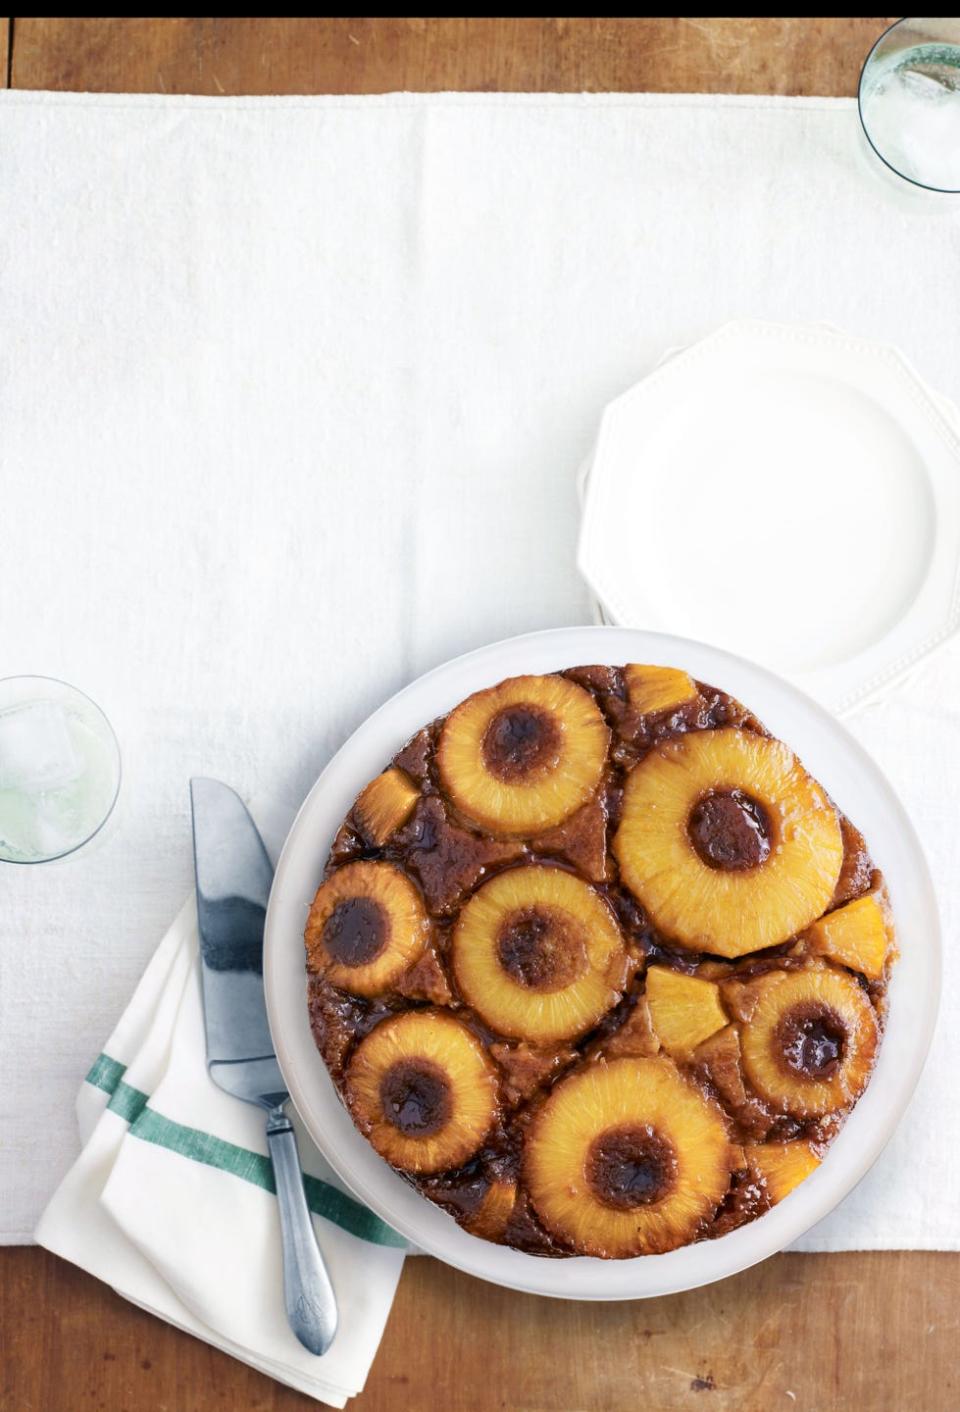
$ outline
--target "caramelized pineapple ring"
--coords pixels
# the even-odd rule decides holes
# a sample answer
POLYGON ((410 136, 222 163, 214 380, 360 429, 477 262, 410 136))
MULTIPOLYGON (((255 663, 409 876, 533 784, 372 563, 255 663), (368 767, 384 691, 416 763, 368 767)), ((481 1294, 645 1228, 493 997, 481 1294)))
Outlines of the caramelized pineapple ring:
POLYGON ((844 858, 839 820, 826 795, 783 743, 751 733, 729 728, 687 733, 656 745, 631 772, 625 785, 622 820, 612 845, 625 883, 663 931, 687 948, 734 958, 785 941, 819 917, 831 900, 844 858))
POLYGON ((346 1072, 346 1096, 354 1120, 379 1154, 396 1167, 415 1173, 433 1173, 460 1167, 477 1151, 494 1121, 497 1099, 496 1071, 475 1036, 453 1016, 434 1010, 406 1011, 383 1021, 361 1042, 346 1072))
POLYGON ((742 1028, 741 1041, 743 1062, 749 1081, 773 1108, 800 1118, 821 1116, 854 1102, 866 1086, 874 1061, 879 1039, 876 1017, 867 996, 849 974, 829 969, 771 973, 757 983, 758 1002, 749 1023, 742 1028))
POLYGON ((524 1171, 532 1202, 544 1225, 580 1253, 615 1258, 668 1251, 691 1240, 714 1212, 728 1188, 735 1158, 721 1113, 664 1058, 625 1059, 589 1064, 558 1083, 534 1120, 524 1144, 524 1171))
POLYGON ((477 826, 499 836, 525 836, 555 827, 584 803, 600 783, 610 735, 597 704, 586 690, 557 675, 516 677, 471 696, 452 711, 443 725, 437 750, 437 762, 443 786, 460 812, 477 826))
POLYGON ((309 969, 324 976, 332 985, 359 996, 374 996, 388 990, 423 953, 431 929, 421 896, 412 882, 392 864, 376 861, 356 861, 338 869, 319 889, 309 912, 305 936, 309 969))
POLYGON ((546 1044, 584 1033, 617 1001, 626 977, 626 957, 619 928, 608 905, 593 888, 561 869, 536 864, 505 871, 480 888, 462 911, 453 934, 452 960, 455 979, 463 997, 490 1027, 506 1036, 546 1044))

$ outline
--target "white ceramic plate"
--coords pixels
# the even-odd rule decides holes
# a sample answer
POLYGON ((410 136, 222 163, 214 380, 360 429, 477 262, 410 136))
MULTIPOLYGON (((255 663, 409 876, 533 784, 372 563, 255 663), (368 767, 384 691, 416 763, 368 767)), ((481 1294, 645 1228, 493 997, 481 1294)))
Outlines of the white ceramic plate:
POLYGON ((606 407, 584 487, 579 563, 609 622, 677 631, 743 654, 788 677, 838 712, 875 694, 953 632, 960 621, 960 440, 946 408, 895 349, 825 327, 746 322, 728 324, 700 342, 670 355, 646 378, 606 407))
POLYGON ((581 627, 536 633, 495 644, 447 663, 411 684, 374 713, 337 753, 311 791, 295 821, 278 864, 266 922, 265 979, 270 1022, 280 1063, 297 1110, 319 1149, 356 1196, 421 1249, 465 1271, 504 1286, 560 1298, 613 1300, 663 1295, 724 1278, 782 1249, 824 1216, 859 1182, 886 1144, 915 1087, 929 1045, 937 1007, 940 974, 939 925, 931 881, 914 831, 887 781, 865 753, 827 712, 770 673, 717 649, 678 638, 613 627, 581 627), (756 1221, 724 1237, 665 1254, 615 1262, 582 1257, 560 1260, 534 1257, 474 1238, 397 1176, 359 1134, 342 1105, 311 1037, 305 998, 303 927, 333 836, 361 788, 417 730, 474 691, 509 676, 595 662, 619 664, 631 661, 672 664, 743 699, 775 734, 787 740, 865 833, 891 888, 902 955, 891 986, 889 1024, 873 1079, 820 1168, 783 1202, 756 1221))

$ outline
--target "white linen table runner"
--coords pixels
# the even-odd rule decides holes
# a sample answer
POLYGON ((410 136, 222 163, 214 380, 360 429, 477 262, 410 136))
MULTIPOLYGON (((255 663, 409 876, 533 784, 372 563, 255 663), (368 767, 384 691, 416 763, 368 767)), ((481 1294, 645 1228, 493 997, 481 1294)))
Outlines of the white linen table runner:
MULTIPOLYGON (((69 864, 0 870, 0 1241, 25 1241, 77 1151, 73 1097, 191 886, 187 777, 200 772, 296 803, 348 732, 402 683, 453 654, 517 632, 590 620, 590 601, 575 569, 576 475, 605 402, 649 370, 666 347, 688 343, 733 316, 818 321, 897 344, 938 391, 960 398, 960 226, 955 218, 899 207, 862 158, 852 100, 667 96, 391 95, 377 98, 223 99, 6 92, 0 107, 0 671, 60 675, 101 702, 119 734, 126 772, 116 824, 93 853, 69 864)), ((913 1106, 875 1172, 801 1248, 960 1247, 960 1110, 952 1095, 960 1058, 960 972, 953 946, 960 914, 956 785, 960 763, 960 645, 954 643, 888 701, 854 716, 851 726, 897 785, 927 847, 940 893, 948 947, 943 1013, 931 1060, 913 1106)), ((773 444, 768 482, 735 493, 778 496, 790 514, 773 444)), ((636 524, 637 555, 655 528, 636 524)), ((802 572, 829 572, 813 551, 802 572)))

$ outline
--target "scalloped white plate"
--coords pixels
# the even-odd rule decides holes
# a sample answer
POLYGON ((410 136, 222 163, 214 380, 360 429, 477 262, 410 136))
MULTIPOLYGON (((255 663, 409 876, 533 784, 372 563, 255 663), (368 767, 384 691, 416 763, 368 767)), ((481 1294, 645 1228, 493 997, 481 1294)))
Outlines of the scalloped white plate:
POLYGON ((583 513, 577 560, 607 622, 682 633, 749 656, 792 680, 836 711, 848 709, 892 684, 960 626, 960 448, 955 409, 931 391, 897 349, 824 326, 743 321, 727 324, 693 346, 669 352, 653 372, 606 407, 582 487, 583 513))
POLYGON ((616 1300, 668 1294, 727 1277, 782 1249, 826 1215, 859 1182, 886 1144, 917 1083, 933 1030, 939 995, 940 961, 939 923, 932 885, 918 840, 890 785, 863 750, 825 710, 771 673, 715 648, 679 638, 613 627, 581 627, 536 633, 500 642, 449 662, 409 685, 372 715, 337 753, 310 792, 293 825, 278 864, 266 921, 265 978, 269 1017, 279 1060, 298 1113, 320 1150, 355 1195, 421 1249, 473 1275, 522 1291, 570 1299, 616 1300), (360 789, 417 730, 474 691, 510 676, 594 662, 619 664, 631 661, 670 663, 743 699, 777 735, 788 741, 848 814, 862 827, 890 886, 902 954, 891 985, 889 1023, 873 1079, 819 1169, 782 1203, 756 1221, 724 1237, 661 1255, 614 1262, 581 1257, 558 1261, 525 1254, 473 1238, 393 1172, 360 1135, 342 1105, 311 1037, 305 998, 303 927, 333 836, 360 789))

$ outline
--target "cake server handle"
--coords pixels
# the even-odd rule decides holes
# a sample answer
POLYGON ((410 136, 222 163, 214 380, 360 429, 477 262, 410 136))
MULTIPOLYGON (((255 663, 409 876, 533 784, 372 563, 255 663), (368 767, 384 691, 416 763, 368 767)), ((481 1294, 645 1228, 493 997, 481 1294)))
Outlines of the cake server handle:
POLYGON ((278 1106, 269 1111, 266 1126, 268 1146, 273 1166, 281 1229, 284 1297, 290 1327, 302 1345, 317 1356, 326 1353, 334 1339, 339 1324, 336 1297, 317 1241, 305 1195, 295 1132, 285 1112, 278 1106))

